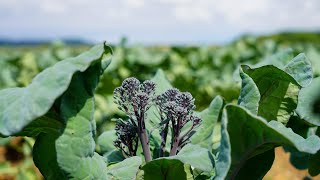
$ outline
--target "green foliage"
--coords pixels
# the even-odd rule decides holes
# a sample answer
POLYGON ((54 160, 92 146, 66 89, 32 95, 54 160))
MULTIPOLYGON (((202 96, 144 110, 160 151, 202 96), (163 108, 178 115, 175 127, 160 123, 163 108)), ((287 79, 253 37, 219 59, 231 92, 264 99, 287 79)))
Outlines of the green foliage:
POLYGON ((191 143, 200 145, 201 147, 208 148, 212 148, 213 144, 214 126, 215 127, 218 121, 221 117, 221 110, 223 107, 224 103, 223 99, 219 96, 218 96, 213 99, 208 108, 200 112, 199 115, 202 119, 202 122, 200 126, 192 137, 191 139, 191 143))
POLYGON ((318 77, 313 80, 310 86, 307 87, 302 89, 299 94, 298 105, 297 109, 297 113, 300 117, 301 118, 312 124, 319 126, 320 126, 320 113, 319 113, 315 112, 318 111, 319 112, 319 108, 315 106, 317 98, 319 99, 320 95, 319 91, 320 87, 320 78, 318 77))
POLYGON ((107 179, 107 165, 102 156, 94 152, 95 148, 94 136, 95 136, 96 125, 93 118, 94 110, 94 90, 98 83, 100 74, 108 66, 109 57, 107 56, 110 51, 109 47, 104 45, 99 45, 94 47, 89 51, 82 54, 77 57, 68 59, 57 64, 51 68, 46 69, 34 79, 30 85, 25 88, 14 88, 2 90, 0 93, 2 98, 1 105, 2 109, 1 114, 3 126, 0 132, 4 135, 26 135, 38 137, 33 150, 35 164, 36 164, 46 179, 107 179), (5 103, 9 101, 14 101, 9 107, 5 107, 5 103), (17 120, 18 124, 12 125, 12 120, 17 120), (58 125, 49 121, 59 121, 58 125), (21 109, 21 111, 15 111, 12 109, 21 109))
MULTIPOLYGON (((256 68, 251 68, 248 66, 242 66, 243 71, 240 69, 240 75, 242 79, 242 89, 238 103, 250 109, 254 113, 258 111, 258 115, 262 116, 269 120, 277 120, 283 123, 287 123, 290 117, 296 108, 299 90, 302 87, 309 85, 312 79, 312 71, 311 64, 303 54, 299 54, 285 65, 284 67, 280 69, 273 65, 267 65, 256 68)), ((286 57, 286 54, 282 55, 286 57)))
POLYGON ((147 179, 155 178, 158 179, 186 179, 190 178, 192 172, 189 168, 184 166, 183 163, 187 164, 196 169, 203 171, 209 172, 213 170, 214 164, 214 160, 210 152, 206 149, 199 147, 201 146, 189 144, 182 148, 180 152, 175 156, 160 158, 152 161, 143 166, 142 169, 144 172, 144 178, 147 179))
MULTIPOLYGON (((27 136, 35 138, 32 151, 34 163, 46 179, 208 179, 262 179, 273 164, 275 147, 282 146, 291 153, 291 162, 300 169, 307 169, 312 176, 320 174, 319 163, 320 155, 319 121, 320 107, 319 79, 320 71, 319 66, 320 48, 317 44, 307 42, 289 44, 293 49, 287 49, 288 41, 274 36, 277 41, 264 38, 245 37, 222 47, 154 47, 128 46, 124 41, 114 48, 113 60, 110 62, 111 49, 105 45, 98 45, 74 58, 68 58, 87 48, 82 47, 75 51, 58 43, 42 50, 20 51, 9 55, 8 51, 0 50, 0 136, 27 136), (148 110, 146 123, 153 160, 147 163, 143 162, 142 147, 138 146, 137 155, 129 158, 114 146, 115 135, 113 118, 124 118, 124 113, 119 112, 112 100, 113 89, 129 76, 134 76, 141 80, 151 79, 158 86, 154 92, 158 95, 173 87, 177 87, 182 91, 190 91, 196 100, 197 113, 203 120, 202 124, 194 131, 190 143, 178 150, 178 154, 174 156, 158 158, 161 138, 159 132, 160 115, 157 109, 153 106, 148 110), (241 81, 240 85, 233 81, 233 77, 241 81), (299 54, 303 50, 306 54, 299 54)), ((1 164, 0 170, 18 174, 21 178, 29 176, 33 178, 27 170, 18 171, 1 164)), ((167 140, 166 155, 170 152, 171 141, 167 140)), ((9 143, 11 139, 0 139, 3 144, 9 143)), ((181 132, 187 131, 190 126, 186 126, 181 132)), ((168 139, 173 135, 169 130, 168 139)))
POLYGON ((108 178, 111 179, 120 179, 118 180, 127 179, 135 179, 140 166, 142 163, 142 161, 140 157, 138 157, 134 156, 124 160, 114 165, 109 166, 108 169, 108 178))
POLYGON ((232 179, 236 177, 239 178, 249 178, 258 179, 266 173, 274 162, 269 160, 274 158, 274 154, 271 152, 275 147, 284 145, 296 148, 298 151, 307 153, 314 154, 320 149, 320 138, 317 136, 311 136, 306 139, 293 132, 290 128, 286 128, 281 122, 273 121, 268 122, 261 117, 255 115, 240 106, 231 105, 227 105, 224 110, 224 114, 222 119, 223 125, 221 144, 226 144, 225 146, 221 146, 219 157, 223 153, 222 158, 218 157, 218 161, 217 166, 219 166, 217 174, 221 173, 222 178, 227 177, 232 179), (263 164, 255 168, 255 170, 260 172, 255 177, 250 173, 250 169, 255 166, 249 163, 253 163, 257 164, 257 162, 264 162, 263 164), (224 163, 228 161, 228 165, 224 163))

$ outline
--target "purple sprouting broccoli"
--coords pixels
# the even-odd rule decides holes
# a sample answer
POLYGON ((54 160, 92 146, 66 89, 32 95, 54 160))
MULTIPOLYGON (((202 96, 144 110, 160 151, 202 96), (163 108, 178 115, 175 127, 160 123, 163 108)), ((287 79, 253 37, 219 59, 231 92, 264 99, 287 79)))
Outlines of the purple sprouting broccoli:
POLYGON ((160 120, 159 128, 160 126, 161 143, 159 153, 159 157, 163 157, 165 150, 168 132, 170 129, 172 133, 170 156, 176 155, 179 150, 180 149, 189 142, 190 138, 194 133, 196 127, 201 123, 201 118, 194 114, 195 105, 194 104, 194 99, 189 92, 181 92, 175 88, 170 89, 155 97, 155 90, 156 86, 153 82, 148 80, 141 83, 135 78, 130 77, 124 80, 121 86, 114 90, 114 102, 118 105, 119 109, 126 113, 129 120, 125 121, 126 120, 119 119, 116 124, 116 130, 117 140, 113 143, 127 156, 135 156, 138 146, 138 138, 140 141, 146 162, 151 161, 151 155, 147 130, 145 125, 146 117, 146 113, 152 105, 156 106, 160 114, 160 120), (182 132, 182 128, 187 129, 182 132))
POLYGON ((178 89, 174 88, 168 90, 162 94, 156 97, 156 104, 158 108, 160 113, 161 123, 161 128, 160 133, 162 142, 161 143, 159 152, 159 156, 162 157, 165 151, 166 141, 170 123, 171 123, 172 135, 170 156, 176 155, 177 151, 182 148, 185 144, 189 142, 190 138, 194 133, 195 128, 200 124, 201 118, 197 116, 193 112, 195 108, 194 102, 194 98, 192 96, 189 92, 180 92, 178 89), (182 133, 182 130, 188 122, 190 127, 186 132, 182 133))
MULTIPOLYGON (((140 140, 145 158, 146 162, 149 162, 151 159, 151 155, 149 145, 149 140, 147 132, 145 125, 145 116, 146 112, 150 107, 154 98, 155 94, 155 84, 151 81, 147 80, 142 83, 135 78, 128 78, 123 81, 122 85, 114 90, 114 102, 118 105, 119 109, 126 113, 128 117, 130 122, 125 123, 125 126, 131 126, 127 128, 131 130, 136 129, 135 134, 140 140)), ((119 135, 118 138, 115 142, 115 146, 119 147, 118 143, 125 145, 129 149, 128 145, 132 146, 134 145, 128 144, 121 139, 119 135)), ((123 128, 120 127, 124 121, 120 120, 117 124, 118 130, 116 128, 117 134, 125 134, 127 132, 122 132, 123 128)), ((129 139, 134 139, 134 134, 130 134, 129 139)), ((135 146, 131 149, 136 151, 135 146)), ((131 152, 131 153, 135 155, 135 152, 131 152)))
POLYGON ((122 151, 127 157, 136 156, 136 152, 138 147, 138 131, 137 127, 133 125, 131 121, 125 121, 121 119, 118 119, 115 129, 116 131, 117 138, 114 142, 114 145, 118 148, 122 150, 122 151))

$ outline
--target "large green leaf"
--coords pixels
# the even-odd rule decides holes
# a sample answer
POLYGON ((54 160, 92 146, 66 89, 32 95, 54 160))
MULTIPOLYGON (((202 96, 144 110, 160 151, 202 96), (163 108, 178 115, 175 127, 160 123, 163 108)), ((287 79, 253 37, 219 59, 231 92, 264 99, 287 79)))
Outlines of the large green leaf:
MULTIPOLYGON (((316 154, 312 154, 299 152, 296 150, 286 148, 286 150, 288 149, 290 152, 290 161, 296 168, 301 169, 306 169, 308 168, 309 173, 311 176, 315 176, 319 174, 320 174, 320 165, 319 167, 320 161, 320 149, 316 154)), ((316 130, 316 135, 319 136, 320 134, 320 129, 318 128, 317 132, 316 130)))
POLYGON ((320 168, 319 163, 320 165, 320 149, 316 154, 311 156, 309 160, 309 164, 307 165, 309 165, 308 169, 309 167, 309 172, 311 176, 315 176, 319 174, 320 174, 320 168))
POLYGON ((186 179, 190 178, 190 169, 185 167, 185 163, 196 169, 203 171, 209 172, 213 170, 214 164, 214 160, 209 150, 198 145, 189 144, 184 147, 181 150, 177 155, 168 157, 159 158, 152 161, 148 163, 141 168, 144 172, 144 178, 147 179, 155 178, 156 179, 186 179))
MULTIPOLYGON (((94 47, 90 50, 76 57, 67 59, 59 62, 53 66, 48 68, 40 73, 33 79, 32 83, 25 87, 21 88, 13 88, 5 89, 0 91, 0 134, 7 136, 17 133, 20 131, 32 121, 46 114, 52 106, 55 101, 67 90, 74 74, 78 72, 83 72, 94 63, 100 63, 105 53, 110 53, 109 47, 102 44, 94 47)), ((111 61, 103 59, 103 66, 104 66, 111 61)))
POLYGON ((7 97, 0 97, 3 99, 10 98, 15 101, 10 107, 1 109, 3 125, 1 127, 5 135, 12 133, 16 135, 38 136, 33 151, 34 161, 43 175, 47 179, 82 179, 87 177, 95 179, 105 179, 106 175, 106 165, 102 157, 94 152, 95 146, 93 137, 95 133, 95 122, 93 119, 94 105, 93 92, 98 82, 101 73, 109 62, 104 59, 104 54, 109 52, 104 44, 93 48, 89 51, 82 54, 75 58, 71 58, 61 62, 52 67, 45 70, 36 77, 30 85, 25 88, 14 88, 1 91, 0 93, 10 93, 7 97), (5 123, 8 119, 15 122, 15 117, 20 119, 19 123, 14 127, 5 123), (24 109, 17 103, 23 101, 31 104, 25 106, 24 109), (11 90, 16 91, 22 91, 23 94, 10 95, 11 90), (21 111, 13 112, 12 108, 22 108, 21 111), (27 116, 22 116, 24 111, 27 116), (30 95, 33 99, 31 99, 26 95, 30 95), (73 167, 79 168, 75 171, 73 167), (45 114, 41 115, 42 110, 45 114), (62 75, 59 71, 63 71, 62 75))
POLYGON ((252 112, 253 114, 257 114, 258 112, 260 97, 259 89, 258 88, 252 78, 248 75, 243 72, 242 68, 239 69, 240 72, 240 76, 242 81, 241 85, 241 89, 240 94, 238 100, 238 105, 242 106, 246 108, 252 112))
POLYGON ((247 160, 243 165, 238 173, 236 173, 234 177, 230 178, 233 179, 245 179, 249 180, 250 179, 254 180, 259 179, 263 179, 264 175, 270 170, 273 164, 275 158, 275 154, 274 149, 272 149, 257 155, 247 160), (259 165, 259 167, 256 166, 259 165))
MULTIPOLYGON (((310 175, 315 176, 319 174, 320 174, 320 165, 319 167, 320 161, 320 150, 317 150, 319 151, 315 154, 310 156, 309 162, 308 165, 310 175)), ((320 137, 320 128, 318 127, 316 134, 316 135, 320 137)))
POLYGON ((190 165, 194 168, 204 171, 208 172, 213 170, 214 165, 214 161, 212 156, 209 150, 198 145, 188 144, 182 148, 177 155, 168 157, 165 158, 168 159, 175 159, 179 160, 185 164, 189 164, 190 165))
POLYGON ((124 160, 123 161, 116 164, 112 165, 108 167, 108 176, 110 179, 125 180, 132 180, 136 179, 136 176, 140 166, 142 163, 142 161, 140 157, 135 156, 124 160))
POLYGON ((228 117, 225 109, 223 109, 221 125, 221 136, 220 145, 218 149, 219 154, 217 154, 216 159, 215 165, 215 169, 216 173, 214 179, 217 180, 222 180, 226 179, 227 175, 231 165, 232 160, 231 153, 231 149, 230 136, 228 132, 228 121, 226 120, 228 117))
POLYGON ((191 171, 189 166, 184 165, 181 161, 174 159, 168 159, 160 158, 162 159, 157 159, 150 162, 141 168, 143 171, 143 179, 148 180, 161 180, 165 179, 184 180, 189 180, 193 179, 192 176, 191 171))
MULTIPOLYGON (((316 127, 311 127, 309 123, 302 119, 297 115, 295 115, 291 117, 287 125, 286 126, 291 128, 294 132, 305 138, 306 138, 312 135, 315 135, 316 131, 316 127)), ((298 169, 307 169, 309 165, 309 160, 312 155, 305 153, 300 152, 294 148, 286 147, 284 147, 284 150, 288 152, 290 152, 290 161, 293 166, 298 169)))
POLYGON ((250 76, 254 81, 259 90, 260 96, 259 106, 258 111, 258 115, 262 116, 268 120, 277 120, 285 124, 289 119, 291 115, 296 108, 299 89, 299 85, 290 75, 274 66, 268 65, 256 69, 252 69, 247 66, 242 66, 244 72, 250 76))
POLYGON ((35 164, 38 168, 45 179, 51 180, 60 179, 58 180, 63 180, 68 179, 60 168, 57 162, 57 154, 55 144, 56 139, 59 137, 59 133, 50 132, 49 134, 45 133, 41 133, 37 138, 35 143, 33 147, 33 159, 35 164))
POLYGON ((59 132, 64 126, 64 124, 50 115, 48 112, 47 114, 41 117, 36 119, 31 122, 26 126, 19 132, 13 135, 18 136, 23 136, 36 137, 41 133, 53 133, 55 134, 59 132))
MULTIPOLYGON (((309 61, 304 54, 300 54, 293 59, 284 67, 283 62, 279 64, 275 63, 277 67, 273 65, 267 65, 252 69, 248 66, 244 65, 240 71, 240 75, 242 79, 242 88, 238 103, 239 104, 247 108, 254 113, 258 110, 258 114, 269 120, 277 120, 286 124, 290 117, 297 106, 297 101, 299 90, 302 87, 309 85, 312 79, 312 69, 309 61), (257 102, 259 102, 259 107, 257 103, 257 102)), ((288 58, 285 54, 284 57, 284 62, 286 62, 288 58)))
MULTIPOLYGON (((315 127, 310 127, 310 124, 306 122, 306 121, 302 119, 297 115, 295 114, 293 117, 292 115, 287 125, 286 126, 291 128, 294 132, 305 138, 309 137, 310 135, 314 135, 316 131, 315 127)), ((311 156, 310 154, 300 152, 294 148, 286 147, 284 147, 284 150, 288 152, 290 152, 290 161, 293 166, 298 169, 306 169, 308 168, 309 160, 311 156)))
POLYGON ((61 135, 56 140, 57 161, 62 170, 63 170, 69 179, 107 179, 106 169, 107 170, 106 164, 104 161, 103 157, 96 153, 95 152, 95 143, 94 139, 96 127, 94 119, 94 90, 97 85, 101 71, 101 64, 96 64, 83 73, 78 73, 74 76, 68 89, 63 95, 61 99, 60 114, 66 125, 61 135))
MULTIPOLYGON (((319 174, 320 174, 320 169, 319 165, 320 161, 320 150, 318 150, 318 152, 314 155, 313 155, 310 157, 308 166, 310 175, 315 176, 319 174)), ((318 130, 318 135, 320 135, 320 130, 318 130)))
POLYGON ((218 96, 213 99, 208 108, 199 113, 199 114, 202 119, 202 121, 200 126, 197 130, 195 134, 191 137, 191 143, 200 145, 202 147, 207 148, 211 148, 213 143, 212 141, 214 132, 214 128, 220 116, 222 108, 224 103, 222 97, 218 96))
POLYGON ((264 119, 253 114, 249 111, 240 106, 232 105, 226 105, 223 114, 221 136, 222 136, 220 150, 216 164, 216 179, 223 179, 227 177, 232 179, 236 178, 253 179, 259 178, 263 176, 271 166, 273 157, 273 153, 272 151, 275 147, 284 145, 296 148, 298 151, 307 153, 314 154, 320 149, 320 138, 316 136, 311 136, 306 139, 293 132, 290 128, 286 128, 283 124, 277 121, 272 121, 268 122, 264 119), (259 173, 247 173, 254 167, 259 173), (254 166, 249 163, 259 164, 259 166, 254 166))
POLYGON ((317 98, 320 98, 320 77, 318 77, 313 80, 310 86, 301 89, 301 90, 299 94, 298 102, 297 113, 300 117, 300 118, 305 120, 310 123, 315 125, 320 126, 320 114, 317 114, 315 111, 314 105, 316 101, 317 98))

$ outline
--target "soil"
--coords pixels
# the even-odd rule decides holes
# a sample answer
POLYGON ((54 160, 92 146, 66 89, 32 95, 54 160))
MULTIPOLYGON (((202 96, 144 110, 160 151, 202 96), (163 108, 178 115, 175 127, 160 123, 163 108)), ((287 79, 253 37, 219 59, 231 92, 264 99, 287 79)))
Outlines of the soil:
POLYGON ((307 170, 299 170, 290 164, 289 159, 290 154, 285 152, 282 147, 279 147, 275 149, 275 151, 276 155, 274 163, 271 169, 270 170, 263 179, 264 180, 306 180, 310 179, 315 180, 320 180, 320 175, 313 177, 310 176, 307 170))

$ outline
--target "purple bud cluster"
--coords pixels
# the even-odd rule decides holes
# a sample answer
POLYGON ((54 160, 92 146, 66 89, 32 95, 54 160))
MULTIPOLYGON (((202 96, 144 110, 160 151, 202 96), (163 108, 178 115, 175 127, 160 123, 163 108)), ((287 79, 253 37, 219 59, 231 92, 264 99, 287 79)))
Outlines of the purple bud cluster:
MULTIPOLYGON (((124 80, 121 86, 116 88, 114 91, 114 102, 118 105, 119 109, 126 113, 129 119, 130 120, 126 122, 120 119, 116 125, 116 132, 118 139, 114 142, 116 146, 122 150, 126 155, 131 156, 135 155, 138 143, 139 142, 135 140, 139 138, 144 147, 144 153, 150 154, 145 146, 148 146, 148 138, 146 134, 145 125, 145 115, 146 111, 150 108, 155 95, 155 83, 148 80, 142 83, 137 79, 132 77, 124 80)), ((148 154, 148 159, 150 159, 149 156, 148 154)))
POLYGON ((193 111, 195 110, 194 99, 192 96, 189 92, 180 92, 177 88, 173 88, 166 91, 162 94, 157 96, 156 99, 156 104, 160 111, 165 117, 163 119, 169 118, 172 122, 174 126, 179 127, 180 131, 182 128, 187 122, 192 121, 192 122, 195 126, 199 124, 201 121, 200 117, 196 118, 193 111))
POLYGON ((140 109, 147 110, 150 108, 151 102, 154 96, 155 87, 155 83, 149 80, 145 81, 141 84, 140 81, 133 77, 124 80, 121 86, 116 88, 114 91, 114 102, 118 105, 119 109, 126 113, 129 117, 129 118, 135 116, 134 111, 136 111, 140 109))
MULTIPOLYGON (((160 112, 161 120, 167 122, 162 124, 160 134, 163 141, 161 145, 162 151, 165 145, 165 141, 167 134, 169 123, 171 121, 173 137, 171 144, 171 151, 170 155, 175 155, 178 149, 183 147, 189 140, 192 135, 194 130, 201 122, 201 118, 195 115, 194 112, 195 107, 194 100, 193 96, 188 92, 180 92, 177 88, 172 88, 157 96, 155 105, 156 104, 160 112), (191 127, 185 134, 181 135, 181 131, 188 122, 191 122, 191 127)), ((160 152, 160 157, 164 152, 160 152)))
POLYGON ((138 145, 138 132, 137 127, 133 125, 130 121, 125 121, 121 119, 118 119, 115 129, 116 131, 117 138, 114 142, 114 145, 120 149, 128 156, 135 156, 136 154, 137 149, 138 145))

